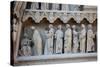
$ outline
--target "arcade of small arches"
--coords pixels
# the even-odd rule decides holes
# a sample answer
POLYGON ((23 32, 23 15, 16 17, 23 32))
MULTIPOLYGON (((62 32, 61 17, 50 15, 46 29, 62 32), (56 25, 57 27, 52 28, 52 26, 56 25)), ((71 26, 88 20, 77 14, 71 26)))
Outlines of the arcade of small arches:
POLYGON ((36 10, 38 11, 30 11, 26 10, 25 12, 22 20, 23 20, 23 22, 29 18, 30 17, 34 20, 35 20, 36 23, 39 23, 44 17, 48 19, 47 20, 51 23, 52 23, 58 18, 62 21, 64 22, 62 23, 67 23, 69 19, 70 20, 72 18, 77 22, 75 23, 79 23, 85 18, 90 22, 88 23, 92 23, 97 19, 97 15, 95 11, 90 12, 92 11, 67 11, 69 12, 61 11, 51 11, 53 12, 49 11, 43 11, 45 12, 38 10, 40 11, 36 10))

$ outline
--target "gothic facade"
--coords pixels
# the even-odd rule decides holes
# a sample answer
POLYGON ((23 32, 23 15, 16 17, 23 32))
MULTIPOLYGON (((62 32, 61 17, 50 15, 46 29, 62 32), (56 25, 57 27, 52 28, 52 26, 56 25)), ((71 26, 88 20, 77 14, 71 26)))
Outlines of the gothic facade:
MULTIPOLYGON (((94 58, 91 60, 96 60, 97 56, 97 8, 96 6, 80 5, 62 4, 51 3, 35 2, 25 2, 15 1, 11 3, 11 15, 12 39, 12 56, 11 60, 15 63, 11 63, 17 65, 22 65, 26 63, 27 64, 36 64, 31 62, 32 61, 36 61, 38 63, 42 63, 38 61, 41 59, 45 61, 46 60, 51 59, 53 59, 52 60, 56 58, 57 59, 62 58, 60 59, 67 58, 76 58, 81 57, 85 59, 89 58, 87 57, 94 58), (93 40, 95 45, 94 51, 89 53, 87 53, 87 46, 85 46, 85 53, 82 54, 81 51, 80 45, 77 48, 78 53, 74 54, 76 53, 73 54, 73 51, 69 54, 64 54, 64 41, 62 41, 63 45, 61 50, 62 52, 62 54, 58 55, 56 55, 56 50, 57 46, 55 46, 56 44, 56 38, 53 38, 53 42, 54 42, 53 47, 54 50, 50 53, 52 55, 45 56, 45 47, 46 39, 44 31, 49 29, 48 28, 48 27, 50 24, 53 25, 53 29, 56 31, 60 29, 59 25, 63 26, 62 27, 62 30, 65 36, 66 26, 68 24, 69 24, 71 29, 72 30, 74 26, 73 25, 77 26, 76 27, 76 31, 79 32, 80 32, 81 25, 84 24, 86 27, 86 31, 88 30, 88 26, 89 24, 93 26, 92 31, 93 31, 95 35, 93 40), (35 49, 30 41, 34 40, 33 44, 38 44, 34 47, 36 47, 35 49), (31 26, 32 30, 37 29, 33 32, 35 33, 36 32, 37 33, 33 35, 33 33, 30 28, 31 26), (22 46, 22 44, 27 44, 27 47, 27 48, 22 46), (25 50, 28 48, 27 53, 25 50), (25 61, 29 61, 29 63, 27 62, 23 62, 25 61), (35 51, 33 54, 32 51, 35 51), (38 50, 37 48, 38 46, 39 48, 38 50), (29 47, 30 42, 31 44, 29 47), (27 36, 26 34, 28 34, 28 36, 27 36), (25 37, 25 38, 22 37, 26 36, 25 37), (38 41, 38 42, 35 41, 39 40, 38 41), (28 39, 26 38, 28 37, 28 39), (22 51, 20 51, 21 49, 22 51), (23 51, 23 55, 22 54, 23 51), (32 38, 33 36, 33 39, 32 38), (73 57, 70 57, 71 56, 73 57), (20 63, 21 62, 23 63, 20 63)), ((87 40, 88 38, 86 33, 86 40, 85 45, 87 45, 87 40)), ((72 46, 70 47, 73 47, 73 35, 72 37, 72 46)), ((50 28, 51 29, 47 32, 51 32, 52 34, 52 29, 50 28)), ((57 34, 58 36, 63 35, 61 34, 57 34)), ((47 40, 50 41, 49 45, 52 41, 51 40, 47 40)), ((64 36, 62 36, 63 39, 61 40, 64 40, 64 36)), ((74 59, 70 59, 71 61, 74 59)), ((72 48, 70 49, 73 50, 72 48)), ((90 25, 89 27, 91 27, 90 25)), ((55 31, 54 33, 56 33, 55 31)), ((73 32, 71 33, 73 34, 73 32)), ((91 33, 90 35, 92 35, 91 33)), ((80 44, 80 42, 78 43, 80 44)), ((45 63, 47 62, 43 62, 45 63)), ((79 36, 78 37, 79 39, 79 36)))

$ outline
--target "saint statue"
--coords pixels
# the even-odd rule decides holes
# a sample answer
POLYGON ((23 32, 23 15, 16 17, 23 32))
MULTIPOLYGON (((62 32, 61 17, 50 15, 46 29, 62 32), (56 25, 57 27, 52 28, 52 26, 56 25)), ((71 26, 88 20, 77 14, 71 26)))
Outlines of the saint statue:
POLYGON ((30 44, 31 40, 29 38, 28 40, 27 34, 24 34, 24 37, 21 42, 21 51, 23 56, 31 56, 32 54, 30 44))
POLYGON ((44 51, 44 55, 48 55, 49 54, 48 45, 48 36, 49 32, 48 28, 45 28, 45 32, 44 30, 45 36, 45 44, 44 51))
POLYGON ((42 41, 39 31, 36 29, 35 28, 33 25, 31 28, 34 32, 33 31, 32 41, 34 44, 34 46, 32 48, 35 56, 36 55, 42 55, 42 41))
POLYGON ((73 53, 77 53, 78 51, 79 44, 78 33, 76 30, 76 26, 74 25, 72 26, 73 32, 73 53))
POLYGON ((80 43, 80 52, 85 52, 85 48, 86 40, 86 32, 85 25, 83 24, 81 24, 81 29, 79 37, 80 43))
POLYGON ((47 55, 52 55, 53 53, 53 44, 54 36, 54 32, 53 25, 51 23, 49 26, 49 30, 47 30, 45 31, 46 39, 45 46, 45 50, 44 54, 47 55))
POLYGON ((63 41, 63 33, 61 29, 62 29, 62 26, 60 25, 58 25, 58 29, 55 33, 56 43, 56 54, 61 54, 62 53, 63 41))
POLYGON ((18 24, 16 18, 14 18, 13 21, 13 34, 12 32, 13 38, 14 43, 16 40, 17 33, 18 29, 18 24))
POLYGON ((64 42, 64 53, 70 53, 71 52, 72 40, 72 31, 69 24, 66 25, 67 30, 65 31, 64 42))
POLYGON ((92 29, 92 25, 90 24, 88 25, 87 36, 87 52, 88 52, 94 51, 95 43, 94 45, 94 40, 93 39, 95 36, 92 29))

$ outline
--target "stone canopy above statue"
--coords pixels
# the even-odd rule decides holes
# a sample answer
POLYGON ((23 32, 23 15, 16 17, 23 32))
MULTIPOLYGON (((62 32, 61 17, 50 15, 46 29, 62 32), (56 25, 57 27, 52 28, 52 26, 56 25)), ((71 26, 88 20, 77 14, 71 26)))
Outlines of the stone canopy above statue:
POLYGON ((66 12, 67 11, 57 11, 43 10, 45 11, 41 10, 26 10, 24 15, 23 18, 23 22, 26 20, 30 17, 37 23, 39 23, 43 18, 47 18, 47 20, 51 23, 53 23, 57 18, 61 18, 59 19, 63 21, 63 23, 67 23, 69 19, 70 20, 72 18, 78 23, 79 23, 85 18, 90 22, 88 23, 92 23, 97 19, 97 15, 95 11, 72 11, 74 12, 70 11, 66 12))
POLYGON ((16 2, 16 4, 20 3, 20 5, 16 5, 14 11, 14 13, 18 16, 16 17, 21 17, 20 15, 21 11, 23 12, 24 9, 24 13, 22 14, 21 15, 23 15, 23 22, 29 18, 30 17, 34 20, 35 20, 36 23, 39 23, 44 17, 48 19, 47 20, 51 23, 52 23, 58 18, 59 18, 64 22, 62 23, 67 23, 70 18, 74 18, 74 20, 78 23, 79 23, 85 18, 90 22, 88 23, 93 23, 97 18, 97 7, 95 6, 79 5, 63 4, 48 3, 36 2, 16 2), (21 10, 19 9, 22 8, 21 10))

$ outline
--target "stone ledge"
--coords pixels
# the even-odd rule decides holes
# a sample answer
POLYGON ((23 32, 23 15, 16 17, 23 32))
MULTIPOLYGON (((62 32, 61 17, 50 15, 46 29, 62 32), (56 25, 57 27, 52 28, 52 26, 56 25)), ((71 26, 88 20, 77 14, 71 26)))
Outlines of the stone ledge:
POLYGON ((71 54, 58 54, 52 55, 48 55, 34 56, 24 56, 18 57, 17 56, 16 61, 32 61, 35 60, 33 61, 38 60, 47 60, 54 59, 58 59, 71 58, 86 58, 97 57, 97 53, 77 53, 73 54, 69 53, 71 54))
POLYGON ((33 12, 31 11, 36 12, 55 12, 53 13, 57 12, 60 13, 58 12, 63 13, 97 13, 97 11, 71 11, 59 10, 61 11, 57 10, 37 10, 29 9, 25 9, 25 11, 33 12))

